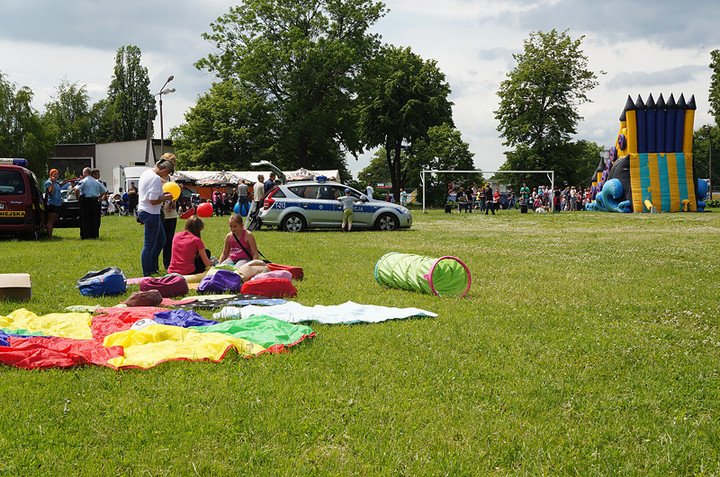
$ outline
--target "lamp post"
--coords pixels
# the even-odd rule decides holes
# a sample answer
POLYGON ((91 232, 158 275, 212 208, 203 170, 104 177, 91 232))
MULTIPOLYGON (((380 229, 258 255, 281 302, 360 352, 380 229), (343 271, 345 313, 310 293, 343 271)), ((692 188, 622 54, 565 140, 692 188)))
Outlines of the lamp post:
POLYGON ((145 165, 149 164, 150 153, 152 140, 152 121, 154 118, 155 106, 154 101, 148 103, 147 108, 148 113, 147 124, 147 137, 146 150, 145 165))
POLYGON ((709 163, 708 178, 709 200, 712 200, 713 197, 712 192, 712 145, 711 132, 712 130, 710 126, 706 125, 704 128, 707 135, 708 141, 708 151, 709 159, 708 157, 709 163))
POLYGON ((709 153, 709 168, 708 177, 710 196, 710 200, 714 199, 713 198, 712 185, 713 184, 712 179, 712 146, 711 133, 711 129, 709 126, 708 129, 709 153))
POLYGON ((161 157, 164 153, 164 137, 163 124, 162 101, 162 96, 168 94, 175 92, 175 88, 169 88, 165 89, 165 86, 175 78, 171 74, 163 85, 159 93, 155 94, 159 97, 159 112, 160 118, 161 140, 161 157))

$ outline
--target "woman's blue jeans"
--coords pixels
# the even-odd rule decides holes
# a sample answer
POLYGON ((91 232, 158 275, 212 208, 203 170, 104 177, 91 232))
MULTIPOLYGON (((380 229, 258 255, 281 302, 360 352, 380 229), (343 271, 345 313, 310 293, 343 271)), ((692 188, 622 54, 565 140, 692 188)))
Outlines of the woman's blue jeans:
POLYGON ((141 254, 141 263, 143 276, 149 276, 159 271, 158 260, 166 240, 165 232, 161 222, 161 218, 160 214, 150 214, 144 211, 138 212, 138 221, 144 225, 144 239, 143 248, 141 254))

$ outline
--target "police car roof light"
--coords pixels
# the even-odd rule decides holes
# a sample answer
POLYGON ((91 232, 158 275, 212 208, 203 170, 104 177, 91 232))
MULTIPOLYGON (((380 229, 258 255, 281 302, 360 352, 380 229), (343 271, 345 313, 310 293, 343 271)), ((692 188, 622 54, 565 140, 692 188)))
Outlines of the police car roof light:
POLYGON ((25 167, 28 165, 27 160, 19 158, 0 158, 0 164, 8 164, 25 167))

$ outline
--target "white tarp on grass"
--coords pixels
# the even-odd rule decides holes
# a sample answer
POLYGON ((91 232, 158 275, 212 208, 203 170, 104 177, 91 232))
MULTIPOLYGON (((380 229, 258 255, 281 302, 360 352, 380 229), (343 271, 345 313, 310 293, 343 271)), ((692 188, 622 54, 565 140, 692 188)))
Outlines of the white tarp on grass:
POLYGON ((436 313, 431 312, 416 308, 400 308, 371 305, 363 305, 349 301, 343 304, 327 306, 321 305, 310 307, 293 302, 289 302, 280 305, 266 306, 249 305, 244 307, 225 307, 219 312, 214 314, 214 319, 230 319, 245 318, 257 315, 266 315, 290 323, 297 323, 309 321, 314 321, 325 324, 347 324, 364 322, 375 323, 393 319, 402 319, 415 316, 422 317, 438 317, 436 313))

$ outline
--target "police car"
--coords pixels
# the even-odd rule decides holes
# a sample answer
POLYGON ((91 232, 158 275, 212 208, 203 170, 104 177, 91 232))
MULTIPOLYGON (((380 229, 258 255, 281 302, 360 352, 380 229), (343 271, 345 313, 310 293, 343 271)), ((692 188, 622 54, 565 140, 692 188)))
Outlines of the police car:
POLYGON ((343 207, 338 198, 344 196, 346 189, 350 189, 351 195, 358 200, 353 209, 353 229, 374 229, 391 231, 400 228, 409 228, 412 224, 412 213, 405 207, 392 203, 373 199, 352 188, 336 182, 298 181, 279 185, 265 195, 263 209, 259 215, 263 225, 277 226, 280 230, 299 232, 309 228, 339 228, 342 222, 343 207))

